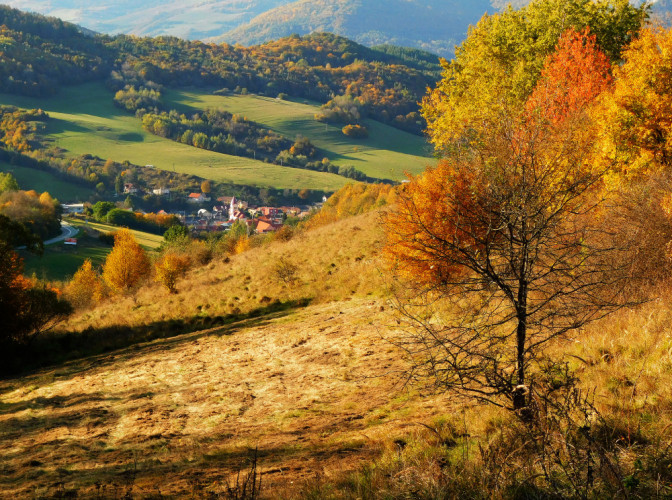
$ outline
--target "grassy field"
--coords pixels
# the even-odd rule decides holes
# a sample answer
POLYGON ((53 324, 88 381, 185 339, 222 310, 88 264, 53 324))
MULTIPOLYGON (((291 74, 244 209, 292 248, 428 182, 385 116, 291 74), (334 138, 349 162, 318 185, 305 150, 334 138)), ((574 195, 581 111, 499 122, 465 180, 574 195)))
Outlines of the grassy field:
POLYGON ((253 95, 245 95, 219 96, 196 91, 168 91, 164 97, 170 106, 185 112, 201 109, 219 108, 245 116, 249 119, 263 124, 269 128, 291 139, 299 135, 307 137, 334 162, 339 165, 351 165, 372 177, 399 180, 403 179, 406 171, 415 174, 419 173, 429 164, 435 163, 430 156, 431 150, 424 139, 372 120, 365 121, 370 134, 368 139, 360 140, 352 139, 342 134, 340 126, 323 124, 316 121, 314 115, 318 109, 316 105, 253 95))
MULTIPOLYGON (((79 310, 65 325, 70 339, 99 342, 107 337, 136 340, 135 344, 85 357, 86 348, 57 366, 0 381, 0 491, 12 498, 205 498, 222 496, 242 468, 243 477, 256 448, 262 480, 262 499, 491 498, 665 498, 672 492, 670 438, 672 397, 670 348, 672 289, 661 289, 659 299, 635 308, 626 308, 547 348, 556 359, 564 359, 582 381, 572 398, 588 397, 595 409, 580 415, 576 464, 585 482, 595 475, 598 495, 557 495, 565 469, 550 476, 553 485, 546 487, 535 470, 541 459, 536 439, 525 452, 528 428, 507 412, 444 394, 432 395, 404 385, 408 367, 402 353, 391 341, 400 324, 386 295, 378 257, 383 238, 374 212, 311 230, 286 242, 279 241, 193 269, 178 284, 179 294, 170 294, 157 283, 149 283, 134 295, 114 296, 96 308, 79 310), (282 282, 272 270, 281 257, 300 263, 295 283, 282 282), (532 479, 546 488, 520 494, 532 479), (589 452, 598 440, 605 443, 597 457, 589 452), (213 320, 235 318, 224 325, 213 320)), ((563 452, 568 434, 550 430, 550 446, 563 452)), ((58 337, 44 346, 59 345, 58 337)))
POLYGON ((21 189, 26 190, 34 190, 40 193, 46 191, 63 203, 73 202, 87 200, 93 193, 92 189, 65 181, 48 172, 36 169, 26 167, 11 165, 0 161, 0 172, 10 172, 17 180, 21 189))
MULTIPOLYGON (((132 229, 130 230, 137 242, 147 250, 153 250, 159 247, 163 241, 163 236, 132 229)), ((68 222, 74 226, 80 228, 92 229, 99 232, 113 232, 119 230, 119 227, 112 225, 89 221, 83 221, 79 219, 69 219, 68 222)))
POLYGON ((111 251, 111 247, 100 242, 96 236, 83 234, 81 232, 77 235, 78 241, 78 246, 65 245, 62 241, 46 246, 44 253, 41 257, 25 252, 21 252, 24 259, 24 273, 29 276, 34 275, 38 278, 50 281, 66 281, 73 275, 86 259, 90 259, 95 267, 102 265, 107 255, 111 251))
MULTIPOLYGON (((101 242, 97 237, 98 232, 112 232, 120 229, 115 226, 91 222, 86 222, 75 219, 69 219, 68 222, 79 229, 77 246, 65 245, 62 241, 46 246, 44 255, 40 257, 23 251, 25 274, 29 276, 34 275, 38 278, 53 281, 65 281, 71 278, 86 259, 90 259, 95 267, 101 267, 112 247, 101 242)), ((134 230, 131 230, 137 240, 148 252, 159 246, 163 240, 162 236, 134 230)))
POLYGON ((93 154, 102 158, 120 161, 126 160, 139 165, 151 164, 158 168, 191 174, 215 181, 280 188, 307 188, 334 191, 349 181, 338 175, 277 166, 246 158, 225 155, 195 148, 149 134, 142 129, 139 119, 114 106, 111 93, 99 82, 85 85, 63 88, 58 95, 50 98, 34 98, 0 94, 0 104, 8 104, 30 109, 40 108, 48 112, 52 119, 47 131, 49 137, 59 146, 74 154, 93 154))

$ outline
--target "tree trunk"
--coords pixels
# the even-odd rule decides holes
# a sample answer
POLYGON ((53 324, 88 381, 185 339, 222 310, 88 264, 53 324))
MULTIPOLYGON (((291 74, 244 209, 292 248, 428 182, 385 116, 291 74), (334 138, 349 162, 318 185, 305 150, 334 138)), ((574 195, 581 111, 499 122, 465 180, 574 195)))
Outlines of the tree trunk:
POLYGON ((528 406, 528 389, 526 385, 525 360, 525 354, 527 318, 527 283, 524 279, 520 279, 519 283, 518 298, 518 308, 517 315, 518 323, 516 333, 517 361, 517 385, 514 389, 513 394, 513 406, 515 411, 522 415, 524 411, 528 406))

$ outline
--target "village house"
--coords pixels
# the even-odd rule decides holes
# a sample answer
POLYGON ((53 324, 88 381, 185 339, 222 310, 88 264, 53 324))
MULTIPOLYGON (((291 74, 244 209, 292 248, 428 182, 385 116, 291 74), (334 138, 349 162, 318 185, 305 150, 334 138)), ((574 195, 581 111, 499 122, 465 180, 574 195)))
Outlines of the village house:
POLYGON ((265 216, 269 217, 274 219, 282 217, 283 213, 281 209, 274 207, 261 207, 257 210, 259 211, 265 216))
POLYGON ((124 183, 124 188, 123 193, 126 194, 136 194, 140 191, 139 190, 134 184, 130 183, 126 183, 125 185, 124 183))
POLYGON ((297 207, 288 207, 284 206, 279 208, 281 211, 289 216, 294 216, 294 217, 298 216, 301 212, 301 208, 297 207))
POLYGON ((202 203, 210 201, 212 199, 203 193, 190 193, 187 199, 188 203, 202 203))
POLYGON ((282 226, 282 224, 277 224, 273 222, 263 219, 259 219, 257 222, 256 231, 258 234, 262 234, 279 230, 282 226))
POLYGON ((154 195, 161 196, 170 194, 170 190, 171 189, 162 187, 163 188, 157 188, 152 190, 152 192, 154 195))

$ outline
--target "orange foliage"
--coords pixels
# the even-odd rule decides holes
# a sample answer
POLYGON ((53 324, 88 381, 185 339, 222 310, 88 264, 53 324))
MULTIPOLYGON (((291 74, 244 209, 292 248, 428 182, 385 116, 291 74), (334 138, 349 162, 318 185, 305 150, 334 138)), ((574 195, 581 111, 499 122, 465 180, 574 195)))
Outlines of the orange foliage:
POLYGON ((112 252, 108 255, 103 268, 103 278, 110 288, 117 292, 121 292, 128 291, 139 283, 143 278, 149 274, 150 268, 150 264, 145 252, 142 248, 135 240, 131 232, 127 229, 121 229, 115 235, 115 243, 112 252))
POLYGON ((387 240, 383 253, 390 266, 402 277, 431 286, 443 284, 456 276, 463 275, 467 269, 461 263, 460 245, 476 249, 482 246, 488 228, 483 213, 485 204, 477 190, 482 184, 473 171, 466 169, 454 169, 447 161, 443 161, 435 168, 428 168, 423 174, 412 179, 398 194, 396 208, 383 216, 387 240))
POLYGON ((573 29, 567 30, 561 37, 554 52, 547 57, 541 77, 527 102, 526 111, 532 117, 537 116, 557 126, 569 116, 583 109, 599 95, 611 86, 613 79, 610 73, 611 66, 608 57, 598 48, 595 35, 590 35, 588 27, 580 32, 573 29))

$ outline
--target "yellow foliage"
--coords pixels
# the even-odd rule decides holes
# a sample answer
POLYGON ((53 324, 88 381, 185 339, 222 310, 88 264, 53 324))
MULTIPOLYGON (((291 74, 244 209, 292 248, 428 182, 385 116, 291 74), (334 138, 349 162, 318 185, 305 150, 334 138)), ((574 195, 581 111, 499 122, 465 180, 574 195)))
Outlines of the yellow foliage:
POLYGON ((251 246, 250 242, 250 238, 246 236, 243 236, 238 239, 235 245, 235 246, 234 250, 235 254, 240 254, 249 250, 251 246))
POLYGON ((670 168, 672 164, 672 72, 672 29, 649 28, 642 31, 640 36, 624 52, 625 62, 614 70, 616 79, 614 91, 608 95, 600 114, 602 129, 600 152, 602 163, 612 169, 610 177, 612 184, 617 185, 624 181, 640 180, 670 168))
POLYGON ((103 268, 103 278, 113 291, 120 292, 128 291, 140 282, 150 271, 150 265, 149 260, 145 252, 142 248, 135 240, 131 232, 127 229, 121 229, 115 235, 115 243, 112 252, 108 255, 103 268))
POLYGON ((170 252, 163 255, 155 264, 156 276, 156 280, 164 285, 170 293, 177 293, 176 285, 179 278, 183 276, 189 268, 190 262, 189 257, 182 255, 170 252))
POLYGON ((105 289, 103 281, 93 268, 90 260, 86 259, 82 265, 65 288, 64 292, 68 300, 76 307, 84 307, 98 303, 105 296, 105 289))
POLYGON ((306 227, 310 229, 318 227, 341 219, 347 217, 361 214, 373 209, 392 204, 396 198, 396 192, 393 186, 386 184, 371 184, 358 183, 354 184, 348 184, 332 195, 324 205, 320 212, 315 215, 307 222, 306 227))

